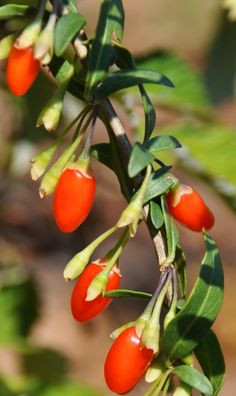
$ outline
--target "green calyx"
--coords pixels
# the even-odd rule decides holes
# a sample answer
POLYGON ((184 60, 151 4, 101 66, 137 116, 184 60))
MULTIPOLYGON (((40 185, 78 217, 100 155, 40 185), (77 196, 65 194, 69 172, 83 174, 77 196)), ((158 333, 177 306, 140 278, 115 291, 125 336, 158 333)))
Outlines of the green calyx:
POLYGON ((166 368, 163 361, 163 357, 160 353, 153 361, 146 372, 145 376, 145 380, 146 382, 151 383, 158 380, 158 378, 160 382, 165 373, 166 369, 166 368))
POLYGON ((39 60, 44 65, 46 65, 50 63, 52 59, 54 50, 54 30, 57 18, 56 14, 51 14, 49 18, 48 22, 46 26, 41 32, 38 37, 35 43, 34 50, 34 57, 39 60))
POLYGON ((93 300, 101 294, 104 294, 106 290, 106 286, 109 278, 109 275, 113 268, 117 265, 118 261, 119 258, 129 238, 128 228, 122 234, 118 242, 114 248, 108 253, 103 261, 107 263, 105 268, 94 278, 89 287, 87 291, 86 301, 91 301, 93 300))
POLYGON ((153 350, 154 354, 157 354, 159 350, 160 328, 160 317, 162 306, 170 284, 172 275, 172 271, 170 269, 167 276, 165 273, 160 284, 153 296, 153 298, 148 305, 146 309, 150 318, 146 323, 143 330, 141 337, 142 344, 147 348, 153 350))
POLYGON ((122 213, 120 218, 117 223, 117 227, 119 228, 127 226, 129 226, 130 237, 134 237, 136 233, 139 221, 141 217, 144 198, 148 183, 151 173, 151 168, 150 164, 147 168, 145 177, 141 186, 135 198, 133 199, 122 213))
POLYGON ((4 60, 4 59, 8 58, 9 55, 14 43, 16 38, 16 34, 11 34, 5 37, 1 40, 0 41, 0 60, 4 60))
POLYGON ((66 75, 63 83, 58 89, 54 96, 48 101, 41 111, 38 118, 37 123, 37 127, 44 125, 45 129, 50 132, 56 130, 57 127, 59 122, 62 110, 64 99, 69 82, 72 77, 74 72, 74 68, 73 65, 71 65, 66 75))
POLYGON ((29 47, 34 45, 41 31, 42 25, 42 21, 45 7, 46 3, 46 0, 42 0, 39 5, 38 13, 37 14, 34 20, 27 26, 16 40, 15 44, 16 48, 21 49, 29 47))

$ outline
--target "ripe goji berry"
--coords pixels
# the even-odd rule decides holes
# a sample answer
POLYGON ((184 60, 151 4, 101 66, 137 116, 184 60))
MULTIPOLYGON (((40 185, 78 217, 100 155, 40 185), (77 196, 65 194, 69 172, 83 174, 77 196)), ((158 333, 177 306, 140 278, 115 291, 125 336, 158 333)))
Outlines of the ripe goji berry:
MULTIPOLYGON (((98 274, 105 268, 106 264, 104 261, 100 260, 101 261, 89 263, 78 279, 73 290, 71 298, 71 310, 74 317, 77 321, 82 322, 88 321, 96 316, 104 310, 113 299, 100 295, 91 301, 86 301, 87 291, 92 281, 95 277, 98 274)), ((119 287, 121 276, 119 271, 116 267, 111 270, 107 284, 106 291, 117 289, 119 287)))
POLYGON ((154 356, 153 351, 141 345, 140 337, 137 335, 135 327, 133 326, 126 329, 117 337, 107 355, 104 369, 105 379, 107 384, 111 391, 121 394, 125 393, 132 389, 144 375, 154 356))
POLYGON ((61 175, 57 184, 54 196, 53 205, 54 215, 57 225, 62 232, 71 232, 81 225, 87 217, 92 207, 95 191, 96 183, 95 178, 91 170, 86 172, 80 169, 67 168, 61 175))
POLYGON ((210 210, 206 205, 198 193, 188 186, 181 184, 175 188, 168 193, 166 197, 168 207, 170 213, 175 219, 188 228, 194 231, 201 232, 203 228, 207 230, 213 227, 214 223, 214 216, 210 210))
POLYGON ((9 55, 7 64, 6 73, 6 81, 9 88, 12 93, 16 96, 21 96, 25 94, 29 89, 32 85, 38 74, 40 67, 40 62, 36 59, 34 59, 33 48, 31 47, 20 49, 13 46, 9 55))

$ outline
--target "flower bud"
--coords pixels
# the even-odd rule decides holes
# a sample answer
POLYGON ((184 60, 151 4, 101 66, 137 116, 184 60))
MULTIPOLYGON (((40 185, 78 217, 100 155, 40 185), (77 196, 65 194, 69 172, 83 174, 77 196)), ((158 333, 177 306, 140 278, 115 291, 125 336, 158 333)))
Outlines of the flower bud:
POLYGON ((165 368, 162 361, 160 360, 159 355, 151 364, 146 373, 145 377, 145 381, 149 383, 151 383, 158 380, 158 378, 160 382, 165 372, 165 368))
POLYGON ((21 49, 33 46, 39 35, 41 30, 41 26, 42 24, 41 19, 35 19, 32 23, 27 26, 16 40, 14 45, 15 45, 16 48, 21 49))
POLYGON ((57 148, 57 145, 54 144, 46 150, 45 150, 41 152, 35 157, 32 159, 31 164, 32 162, 31 175, 31 179, 35 181, 41 177, 44 173, 51 160, 54 153, 57 148))
POLYGON ((66 266, 64 272, 64 277, 66 280, 70 280, 74 279, 81 274, 85 267, 88 263, 91 256, 97 247, 115 231, 116 229, 114 226, 106 231, 97 238, 84 249, 73 257, 66 266))
POLYGON ((57 127, 59 122, 62 109, 63 105, 64 96, 66 91, 64 87, 60 87, 56 93, 46 104, 41 111, 38 118, 37 123, 37 127, 44 125, 45 129, 50 132, 54 131, 57 127))
POLYGON ((46 65, 50 63, 52 59, 53 55, 54 41, 54 31, 56 20, 56 16, 55 14, 51 14, 50 18, 49 18, 47 26, 42 30, 35 43, 34 50, 34 55, 36 59, 40 60, 40 62, 44 65, 46 65))
POLYGON ((192 391, 190 387, 188 385, 181 383, 175 390, 173 394, 173 396, 190 396, 192 395, 192 391))
POLYGON ((80 252, 75 255, 68 263, 65 268, 64 273, 64 278, 67 280, 72 280, 74 279, 81 274, 88 263, 91 256, 94 250, 90 245, 84 249, 80 252))
POLYGON ((11 51, 11 49, 15 41, 16 36, 15 34, 11 34, 7 36, 0 41, 0 60, 2 60, 6 59, 9 55, 11 51))
POLYGON ((44 176, 40 185, 39 193, 41 198, 43 198, 48 196, 54 192, 60 176, 63 171, 67 165, 68 167, 71 162, 72 158, 75 151, 79 145, 82 138, 82 135, 78 135, 74 142, 66 149, 54 164, 48 171, 44 176))
POLYGON ((150 177, 151 171, 151 166, 148 166, 147 168, 145 177, 141 186, 134 199, 133 199, 122 213, 120 218, 117 223, 117 227, 119 228, 127 226, 129 226, 130 236, 133 237, 136 233, 138 225, 138 223, 141 217, 142 211, 143 202, 148 183, 150 177))

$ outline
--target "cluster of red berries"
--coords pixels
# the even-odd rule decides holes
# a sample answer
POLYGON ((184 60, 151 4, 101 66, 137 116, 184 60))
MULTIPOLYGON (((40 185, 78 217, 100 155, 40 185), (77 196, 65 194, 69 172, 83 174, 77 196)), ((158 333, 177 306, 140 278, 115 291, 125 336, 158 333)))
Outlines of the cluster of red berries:
MULTIPOLYGON (((151 363, 155 355, 153 350, 142 344, 141 337, 134 324, 119 333, 107 355, 104 371, 107 385, 114 392, 122 394, 133 388, 142 377, 151 363)), ((62 173, 56 185, 53 204, 54 216, 59 229, 63 232, 72 232, 81 225, 90 212, 94 198, 96 183, 94 175, 90 169, 86 170, 72 165, 66 168, 62 173)), ((190 229, 199 232, 203 229, 210 229, 214 223, 214 216, 197 192, 190 187, 178 183, 166 196, 169 212, 176 220, 190 229)), ((74 318, 80 322, 84 322, 93 318, 103 311, 112 300, 101 293, 93 299, 88 301, 87 296, 88 289, 95 277, 104 270, 107 264, 105 258, 87 265, 78 279, 73 290, 71 301, 71 308, 74 318)), ((41 63, 34 59, 32 48, 20 49, 13 47, 9 56, 7 66, 7 82, 10 89, 15 95, 22 95, 29 89, 37 75, 41 63)), ((119 270, 115 264, 108 275, 105 292, 118 289, 121 278, 119 270)))

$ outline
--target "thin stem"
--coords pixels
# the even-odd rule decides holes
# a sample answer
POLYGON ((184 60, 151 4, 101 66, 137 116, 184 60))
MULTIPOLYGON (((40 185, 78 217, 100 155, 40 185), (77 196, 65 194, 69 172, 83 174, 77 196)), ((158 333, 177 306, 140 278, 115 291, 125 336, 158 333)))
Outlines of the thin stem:
POLYGON ((123 250, 124 246, 125 246, 129 239, 129 233, 128 226, 123 232, 117 243, 106 255, 106 257, 109 261, 115 258, 115 260, 116 262, 120 255, 123 250))
POLYGON ((170 269, 171 268, 165 268, 167 269, 163 272, 162 272, 156 289, 152 297, 143 313, 140 318, 142 323, 142 321, 150 318, 153 308, 160 293, 167 279, 170 269))
POLYGON ((83 160, 88 161, 89 159, 89 155, 91 147, 93 137, 94 133, 95 126, 97 118, 97 114, 98 113, 94 112, 93 117, 87 137, 83 151, 80 157, 80 160, 83 160))
POLYGON ((38 10, 35 20, 41 20, 43 16, 45 8, 46 2, 48 0, 40 0, 39 3, 38 10))
POLYGON ((170 378, 167 379, 162 391, 162 396, 166 396, 167 393, 169 388, 170 382, 170 378))

